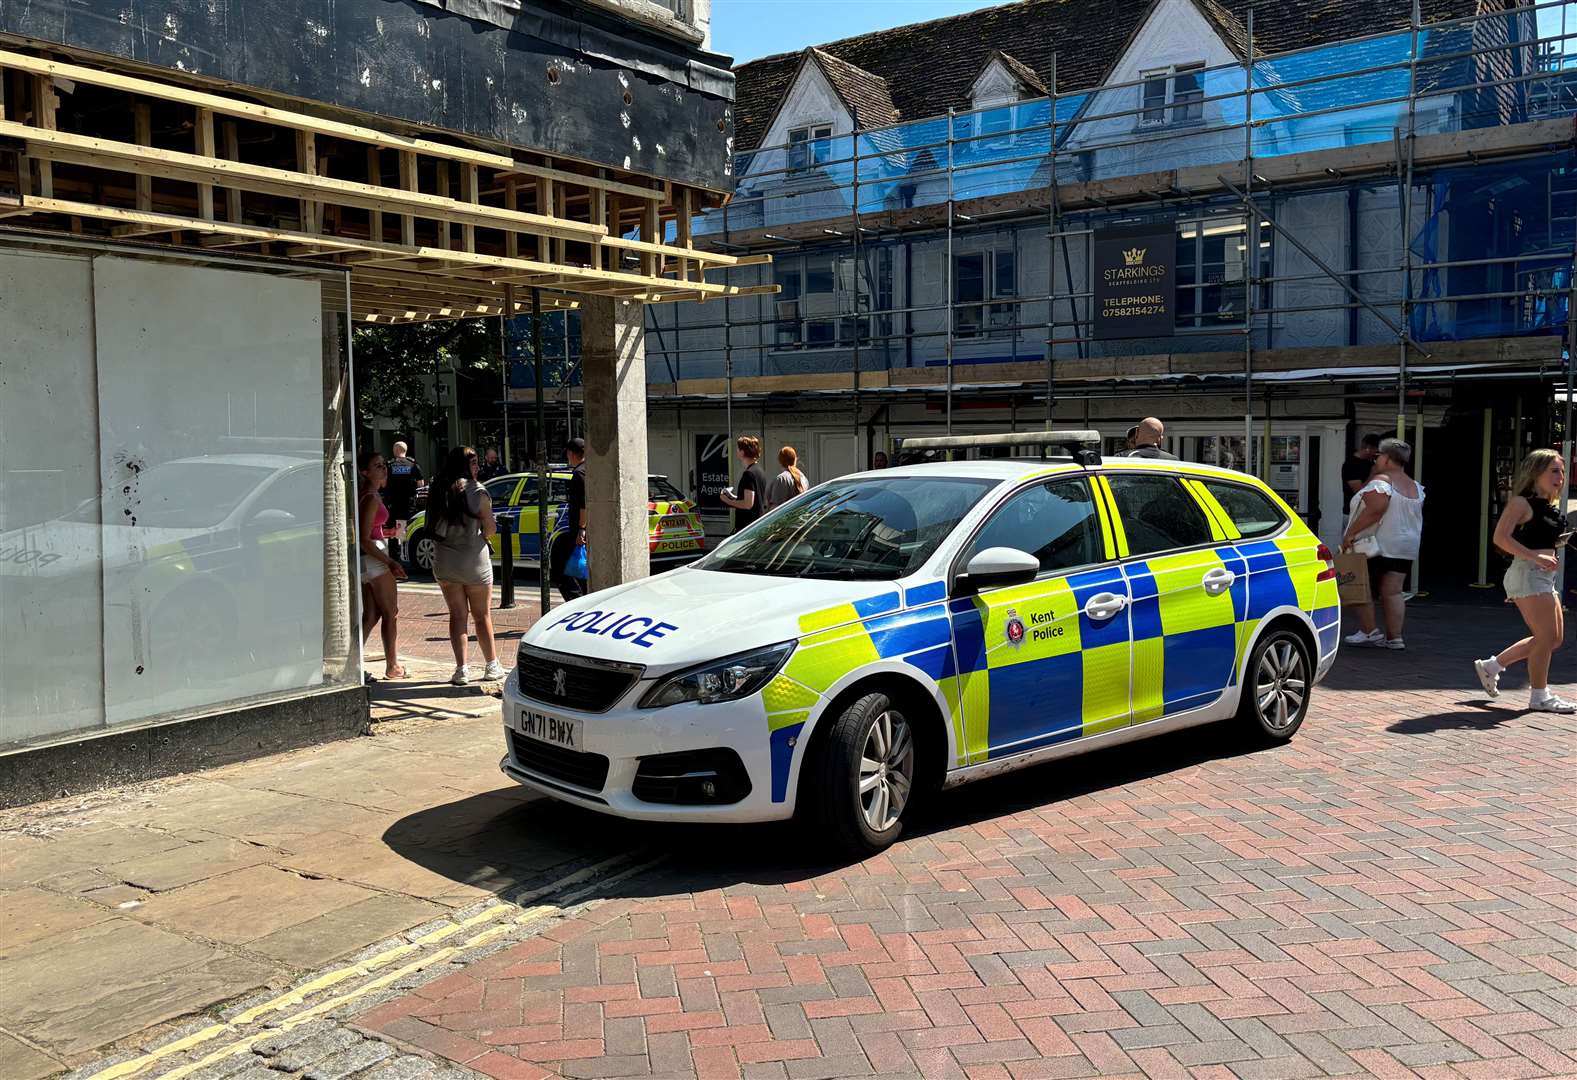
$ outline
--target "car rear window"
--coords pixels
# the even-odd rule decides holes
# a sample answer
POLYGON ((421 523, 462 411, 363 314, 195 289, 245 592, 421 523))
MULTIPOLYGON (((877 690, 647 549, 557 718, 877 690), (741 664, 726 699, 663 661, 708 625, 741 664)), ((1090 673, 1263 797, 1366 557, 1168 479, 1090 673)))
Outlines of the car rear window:
POLYGON ((1175 477, 1156 475, 1113 475, 1108 478, 1126 534, 1130 554, 1135 556, 1211 543, 1212 535, 1205 512, 1175 477))
POLYGON ((1203 485, 1226 512, 1244 539, 1263 536, 1278 530, 1286 521, 1286 515, 1275 502, 1262 492, 1248 486, 1218 481, 1204 481, 1203 485))

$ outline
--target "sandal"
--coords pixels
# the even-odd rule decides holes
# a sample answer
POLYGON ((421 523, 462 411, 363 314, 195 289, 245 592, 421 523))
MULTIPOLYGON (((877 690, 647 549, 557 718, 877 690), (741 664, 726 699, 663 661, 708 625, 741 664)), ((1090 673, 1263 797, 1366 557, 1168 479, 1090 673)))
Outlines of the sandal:
POLYGON ((384 677, 385 679, 396 680, 408 678, 408 671, 402 666, 398 666, 391 671, 386 670, 384 677))

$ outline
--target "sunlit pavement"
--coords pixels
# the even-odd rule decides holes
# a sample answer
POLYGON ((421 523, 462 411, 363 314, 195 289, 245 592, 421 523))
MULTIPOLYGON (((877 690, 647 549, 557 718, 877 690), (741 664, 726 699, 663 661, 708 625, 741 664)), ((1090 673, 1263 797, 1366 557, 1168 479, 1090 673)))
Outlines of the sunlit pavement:
MULTIPOLYGON (((1410 615, 1408 653, 1346 651, 1292 746, 1248 752, 1226 729, 1195 730, 989 781, 948 794, 889 854, 855 866, 831 864, 790 827, 709 829, 636 826, 531 798, 499 779, 496 705, 477 688, 383 688, 376 736, 103 796, 75 812, 45 808, 0 820, 0 881, 9 925, 0 994, 0 1076, 27 1078, 102 1059, 111 1047, 145 1064, 134 1076, 404 1080, 454 1069, 500 1077, 694 1076, 699 1077, 1407 1076, 1488 1078, 1577 1075, 1577 867, 1571 855, 1577 794, 1577 720, 1523 713, 1520 675, 1494 705, 1481 700, 1469 662, 1515 631, 1505 607, 1419 604, 1410 615), (337 972, 393 942, 410 971, 300 1027, 287 1011, 268 1040, 213 1002, 262 1000, 337 972), (469 904, 522 919, 506 936, 423 963, 418 925, 465 926, 445 942, 489 938, 469 904), (650 869, 593 872, 591 894, 541 890, 580 868, 646 864, 650 869), (209 1041, 177 1054, 156 1048, 223 1016, 209 1041)), ((333 991, 300 994, 299 1011, 379 974, 360 971, 333 991)), ((1556 679, 1569 689, 1577 670, 1567 652, 1556 679)))

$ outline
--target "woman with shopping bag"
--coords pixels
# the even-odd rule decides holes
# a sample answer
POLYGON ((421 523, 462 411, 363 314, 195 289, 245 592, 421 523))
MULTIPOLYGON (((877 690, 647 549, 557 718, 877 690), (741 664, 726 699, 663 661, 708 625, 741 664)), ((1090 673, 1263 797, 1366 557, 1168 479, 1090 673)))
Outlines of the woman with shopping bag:
POLYGON ((1403 585, 1420 548, 1425 490, 1405 473, 1412 456, 1411 446, 1398 438, 1382 439, 1373 472, 1365 485, 1352 497, 1349 522, 1342 541, 1342 551, 1366 556, 1373 593, 1380 598, 1384 628, 1377 626, 1373 602, 1355 605, 1360 629, 1344 638, 1348 645, 1403 650, 1405 646, 1402 632, 1405 613, 1403 585))
POLYGON ((1564 640, 1564 616, 1558 590, 1559 553, 1572 534, 1566 515, 1559 510, 1558 502, 1567 485, 1566 465, 1560 453, 1552 449, 1534 450, 1519 467, 1515 482, 1515 495, 1509 499, 1493 534, 1496 546, 1514 558, 1503 579, 1508 602, 1516 604, 1531 634, 1511 645, 1495 656, 1475 662, 1475 670, 1488 697, 1499 697, 1498 678, 1506 667, 1526 659, 1530 685, 1529 710, 1567 714, 1577 712, 1577 706, 1549 692, 1547 683, 1551 657, 1564 640))

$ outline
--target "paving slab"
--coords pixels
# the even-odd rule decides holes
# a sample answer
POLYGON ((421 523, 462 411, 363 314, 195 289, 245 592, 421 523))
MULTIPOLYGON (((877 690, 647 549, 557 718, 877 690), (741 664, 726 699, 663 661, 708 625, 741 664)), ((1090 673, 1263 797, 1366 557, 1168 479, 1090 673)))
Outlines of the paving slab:
POLYGON ((140 921, 220 942, 243 945, 341 908, 348 907, 376 894, 369 890, 344 882, 306 876, 273 866, 255 866, 213 877, 181 890, 154 897, 131 913, 140 921))
POLYGON ((8 1080, 40 1080, 61 1070, 61 1063, 46 1054, 6 1033, 0 1031, 0 1076, 8 1080))
POLYGON ((78 930, 112 918, 112 913, 99 906, 35 888, 25 888, 0 894, 0 941, 6 949, 13 949, 56 934, 78 930))
POLYGON ((247 943, 250 950, 296 968, 314 969, 357 951, 367 942, 391 936, 441 914, 446 909, 441 905, 402 895, 374 894, 352 904, 282 928, 247 943))

